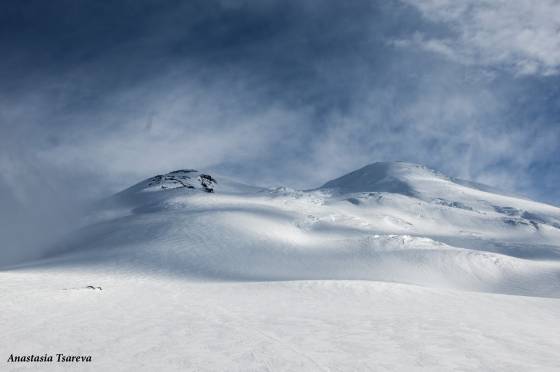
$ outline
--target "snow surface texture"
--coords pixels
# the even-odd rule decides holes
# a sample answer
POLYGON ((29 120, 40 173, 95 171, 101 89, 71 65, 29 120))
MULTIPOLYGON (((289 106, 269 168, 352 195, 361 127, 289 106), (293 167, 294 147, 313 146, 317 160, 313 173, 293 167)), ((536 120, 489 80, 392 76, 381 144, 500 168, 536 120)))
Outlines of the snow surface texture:
POLYGON ((245 185, 226 178, 189 169, 152 177, 100 203, 88 225, 53 248, 48 258, 2 271, 0 330, 7 336, 0 342, 1 350, 22 354, 56 352, 93 354, 93 363, 78 368, 97 370, 364 370, 560 370, 560 257, 560 208, 509 195, 482 185, 454 179, 419 165, 398 162, 372 164, 306 192, 282 187, 270 189, 245 185))

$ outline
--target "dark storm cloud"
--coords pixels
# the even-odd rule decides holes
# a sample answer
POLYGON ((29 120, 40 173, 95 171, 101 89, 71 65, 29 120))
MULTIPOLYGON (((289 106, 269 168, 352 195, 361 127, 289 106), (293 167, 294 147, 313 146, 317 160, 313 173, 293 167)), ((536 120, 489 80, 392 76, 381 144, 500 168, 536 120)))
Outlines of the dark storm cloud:
MULTIPOLYGON (((557 203, 560 196, 552 184, 559 182, 558 145, 560 139, 558 75, 553 75, 556 57, 545 53, 545 48, 530 50, 511 43, 500 43, 496 51, 470 37, 470 23, 458 23, 454 3, 426 1, 424 8, 408 1, 211 1, 3 1, 0 13, 0 184, 3 208, 1 234, 13 248, 41 246, 43 242, 22 240, 14 227, 32 223, 46 233, 72 227, 73 215, 87 201, 106 195, 150 175, 184 167, 211 168, 259 183, 311 187, 365 164, 381 160, 405 160, 427 164, 453 175, 485 182, 557 203), (479 64, 465 58, 478 54, 485 57, 479 64), (512 56, 512 64, 494 56, 512 56), (449 14, 460 28, 450 27, 449 14)), ((516 35, 515 12, 507 11, 506 35, 516 35)), ((492 34, 491 26, 479 24, 482 34, 492 34)), ((547 12, 540 9, 530 20, 537 19, 547 12)), ((548 20, 543 35, 551 28, 548 20)))

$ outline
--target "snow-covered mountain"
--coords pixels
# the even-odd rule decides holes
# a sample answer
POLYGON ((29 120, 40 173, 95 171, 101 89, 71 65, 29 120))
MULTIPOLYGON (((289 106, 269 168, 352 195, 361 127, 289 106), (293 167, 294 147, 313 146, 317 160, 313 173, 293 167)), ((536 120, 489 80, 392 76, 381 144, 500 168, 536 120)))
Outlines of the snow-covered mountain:
POLYGON ((212 180, 212 190, 202 184, 204 174, 193 170, 182 170, 149 178, 114 196, 103 213, 112 217, 83 229, 58 248, 65 254, 55 255, 51 261, 80 262, 101 267, 112 265, 115 269, 138 270, 216 280, 267 280, 356 279, 398 282, 470 290, 545 296, 560 296, 560 208, 468 186, 444 175, 419 165, 397 162, 372 164, 334 180, 313 191, 297 191, 285 188, 269 189, 247 186, 217 175, 206 175, 212 180))
MULTIPOLYGON (((560 208, 503 193, 489 187, 449 177, 420 165, 396 162, 371 164, 311 190, 301 191, 286 187, 268 188, 249 185, 216 174, 187 169, 151 177, 99 203, 88 225, 54 247, 47 259, 21 265, 3 274, 8 289, 19 292, 26 284, 39 287, 66 304, 70 296, 84 300, 89 294, 85 284, 102 286, 105 299, 99 310, 110 318, 115 305, 123 309, 119 316, 132 312, 138 319, 156 328, 137 330, 137 323, 124 322, 132 335, 131 345, 139 338, 151 345, 168 333, 181 340, 174 328, 183 315, 195 322, 209 322, 219 329, 231 325, 239 332, 253 332, 240 338, 225 336, 233 343, 223 346, 232 358, 207 370, 294 369, 321 370, 370 370, 377 362, 359 351, 374 341, 371 334, 383 334, 389 344, 379 349, 383 354, 398 337, 413 347, 423 348, 414 339, 449 345, 480 343, 471 354, 481 362, 472 364, 445 358, 439 361, 450 368, 478 369, 490 366, 483 355, 485 342, 503 362, 515 354, 492 343, 493 336, 508 340, 509 332, 528 332, 531 339, 548 335, 560 322, 560 208), (244 355, 241 339, 253 339, 255 349, 271 342, 282 350, 271 354, 244 355), (481 332, 478 336, 467 331, 445 344, 443 335, 459 323, 481 332), (392 328, 375 329, 371 316, 383 318, 392 328), (524 313, 503 320, 502 315, 514 308, 523 309, 524 313), (285 319, 285 328, 271 329, 270 319, 285 319), (331 352, 323 355, 315 348, 316 342, 324 343, 331 352), (304 338, 297 328, 319 335, 314 339, 304 338), (338 345, 327 332, 347 340, 338 345), (394 336, 397 329, 413 337, 394 336), (194 310, 183 310, 181 303, 189 303, 194 310), (448 325, 430 321, 435 315, 448 325), (404 312, 410 306, 419 318, 404 312), (159 313, 170 323, 152 318, 159 313), (357 339, 343 333, 354 329, 357 339), (530 296, 527 300, 502 294, 530 296), (159 323, 162 334, 153 334, 159 323), (367 323, 354 324, 355 318, 367 323), (287 341, 282 332, 292 335, 287 341)), ((556 366, 552 352, 560 343, 556 337, 511 368, 556 366)), ((411 361, 398 351, 386 361, 387 370, 412 367, 429 352, 422 351, 411 361)), ((208 346, 224 335, 208 335, 198 328, 194 341, 208 346)), ((191 364, 173 363, 173 369, 205 369, 207 358, 191 364)), ((48 296, 33 299, 50 309, 48 296)), ((102 323, 100 327, 111 334, 109 325, 102 323)), ((118 340, 125 336, 115 334, 111 339, 118 340)), ((70 307, 62 312, 76 314, 70 307)), ((201 356, 188 354, 191 361, 201 356)))

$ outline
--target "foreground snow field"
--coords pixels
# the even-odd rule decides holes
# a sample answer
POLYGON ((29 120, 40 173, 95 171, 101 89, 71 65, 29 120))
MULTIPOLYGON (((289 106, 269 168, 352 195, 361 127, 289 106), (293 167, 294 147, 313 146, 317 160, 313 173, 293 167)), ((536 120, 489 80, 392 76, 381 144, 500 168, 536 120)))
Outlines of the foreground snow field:
POLYGON ((57 364, 4 364, 2 370, 59 370, 64 367, 74 370, 115 371, 191 370, 196 371, 408 371, 421 370, 554 371, 560 369, 560 299, 491 294, 427 288, 393 283, 354 281, 307 281, 232 283, 195 283, 172 278, 134 277, 109 274, 57 271, 47 272, 0 273, 3 288, 0 297, 2 305, 0 349, 5 353, 59 353, 92 355, 93 362, 70 366, 57 364), (84 288, 86 284, 100 285, 104 290, 98 291, 84 288))
MULTIPOLYGON (((0 344, 5 356, 53 353, 92 355, 93 361, 70 368, 98 370, 206 370, 210 371, 311 370, 504 370, 560 370, 560 208, 505 194, 484 186, 448 177, 419 165, 403 163, 376 163, 329 182, 316 190, 298 191, 283 187, 272 189, 249 186, 212 174, 213 180, 194 170, 178 171, 148 179, 100 203, 84 228, 53 247, 48 257, 0 272, 0 329, 4 335, 0 344)), ((60 369, 69 365, 32 363, 4 364, 5 369, 60 369)))

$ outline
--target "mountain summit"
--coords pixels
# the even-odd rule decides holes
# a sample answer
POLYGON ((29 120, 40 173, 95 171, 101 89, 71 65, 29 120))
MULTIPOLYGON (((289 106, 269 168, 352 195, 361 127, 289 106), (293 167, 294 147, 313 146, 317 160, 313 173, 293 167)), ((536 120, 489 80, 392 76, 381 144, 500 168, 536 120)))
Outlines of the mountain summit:
POLYGON ((481 191, 508 196, 518 196, 490 186, 447 176, 440 172, 418 164, 396 161, 398 162, 378 162, 370 164, 326 183, 319 189, 329 189, 341 193, 372 192, 385 192, 430 199, 446 196, 468 193, 470 188, 476 194, 481 191))
POLYGON ((416 194, 415 185, 418 182, 448 180, 448 178, 439 173, 424 166, 403 162, 378 162, 366 166, 324 184, 320 189, 334 189, 341 193, 370 192, 383 192, 398 193, 412 196, 416 194))

